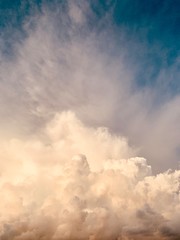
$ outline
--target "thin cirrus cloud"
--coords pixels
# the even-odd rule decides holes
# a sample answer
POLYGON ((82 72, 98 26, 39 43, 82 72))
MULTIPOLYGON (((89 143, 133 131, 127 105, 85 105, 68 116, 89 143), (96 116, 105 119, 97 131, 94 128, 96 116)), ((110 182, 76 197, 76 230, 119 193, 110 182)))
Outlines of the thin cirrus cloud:
MULTIPOLYGON (((1 67, 0 95, 1 133, 1 192, 2 196, 0 226, 2 240, 39 239, 106 239, 178 239, 179 235, 179 177, 178 162, 180 135, 178 129, 180 114, 178 92, 170 88, 171 83, 178 75, 178 57, 171 66, 164 65, 158 69, 151 84, 140 84, 140 78, 150 81, 153 75, 152 57, 148 55, 149 51, 149 43, 132 38, 123 25, 117 33, 117 28, 110 19, 111 10, 98 20, 98 17, 87 3, 66 1, 62 3, 42 4, 41 11, 29 16, 24 22, 21 31, 13 30, 15 35, 9 43, 12 47, 10 52, 4 51, 6 37, 12 35, 12 28, 7 28, 1 38, 1 67), (97 21, 96 27, 91 24, 97 21)), ((152 43, 152 51, 159 50, 159 45, 152 43)))

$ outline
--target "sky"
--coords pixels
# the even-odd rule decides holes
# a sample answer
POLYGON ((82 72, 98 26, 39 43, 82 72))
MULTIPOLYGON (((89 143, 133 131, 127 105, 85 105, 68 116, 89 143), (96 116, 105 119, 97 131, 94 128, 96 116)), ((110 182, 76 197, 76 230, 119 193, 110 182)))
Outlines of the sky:
POLYGON ((45 0, 0 0, 0 147, 0 194, 2 200, 0 206, 0 238, 4 240, 30 240, 41 239, 48 240, 85 239, 96 240, 101 239, 142 240, 174 240, 179 239, 180 209, 180 133, 179 129, 180 115, 180 30, 180 1, 154 0, 149 1, 135 0, 91 0, 87 1, 55 0, 51 1, 45 0))

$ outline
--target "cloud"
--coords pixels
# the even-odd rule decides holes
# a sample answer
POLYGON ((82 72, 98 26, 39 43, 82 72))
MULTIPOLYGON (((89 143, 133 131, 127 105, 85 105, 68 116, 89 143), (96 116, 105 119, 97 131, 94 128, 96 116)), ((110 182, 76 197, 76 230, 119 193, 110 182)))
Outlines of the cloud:
MULTIPOLYGON (((147 58, 144 62, 136 60, 136 65, 132 59, 137 58, 138 53, 146 52, 146 45, 141 46, 136 40, 129 41, 127 35, 120 31, 120 36, 113 31, 113 26, 107 17, 98 21, 96 28, 91 28, 91 22, 94 16, 92 10, 85 4, 67 2, 57 6, 53 12, 46 7, 42 7, 42 13, 31 17, 25 22, 24 27, 25 36, 11 43, 14 50, 12 55, 5 56, 2 50, 1 57, 1 77, 0 88, 1 94, 0 99, 1 107, 0 111, 3 136, 10 136, 14 133, 14 137, 17 133, 26 134, 37 133, 56 113, 65 110, 72 110, 86 123, 92 126, 105 126, 129 139, 130 144, 139 149, 141 154, 150 160, 156 173, 169 168, 178 168, 178 153, 180 137, 177 131, 179 120, 179 95, 173 95, 167 90, 169 85, 175 81, 178 65, 178 61, 170 67, 162 69, 156 79, 157 83, 154 87, 146 86, 138 86, 136 82, 137 72, 149 67, 147 58), (102 28, 102 21, 112 28, 112 30, 102 28), (119 39, 118 46, 116 41, 115 36, 119 39), (129 46, 134 45, 134 52, 129 46)), ((141 77, 150 78, 152 74, 148 72, 141 77)))
POLYGON ((178 153, 180 136, 176 130, 179 123, 179 95, 167 94, 166 90, 173 77, 171 73, 176 72, 178 63, 167 69, 160 71, 155 87, 137 85, 137 73, 142 66, 147 67, 140 61, 135 64, 132 60, 136 55, 138 51, 146 51, 146 46, 141 47, 137 41, 129 41, 122 29, 118 44, 113 38, 117 36, 106 15, 104 21, 112 30, 102 28, 102 18, 97 24, 96 28, 90 27, 93 16, 91 9, 85 4, 67 2, 63 6, 59 5, 53 12, 46 7, 42 8, 42 12, 28 19, 24 25, 25 37, 12 43, 14 51, 12 56, 1 55, 1 77, 0 88, 1 94, 0 98, 1 106, 0 112, 1 116, 2 133, 4 137, 20 134, 38 134, 46 123, 57 113, 66 110, 73 110, 82 121, 92 127, 105 126, 109 127, 112 132, 116 132, 128 138, 131 145, 139 149, 139 154, 149 159, 155 172, 159 172, 171 168, 176 169, 178 165, 178 153), (131 51, 130 44, 132 43, 136 51, 131 51))
MULTIPOLYGON (((67 1, 58 5, 42 5, 41 13, 31 16, 24 24, 24 35, 11 42, 13 51, 8 54, 3 53, 4 43, 3 37, 1 49, 0 114, 1 133, 0 144, 0 193, 1 197, 0 210, 0 236, 1 240, 68 239, 120 239, 125 240, 148 239, 178 239, 180 235, 179 228, 180 211, 179 185, 180 173, 177 169, 180 137, 178 130, 180 114, 179 109, 179 95, 167 92, 169 85, 176 76, 178 61, 171 67, 161 69, 155 81, 154 86, 137 85, 137 73, 146 69, 147 64, 139 60, 138 55, 147 50, 147 46, 139 44, 136 39, 130 40, 122 28, 118 34, 113 24, 109 20, 108 15, 96 22, 96 26, 91 24, 97 18, 88 4, 77 0, 77 4, 67 1), (111 29, 103 28, 107 24, 111 29), (135 50, 130 47, 131 42, 135 50)), ((146 74, 141 76, 150 79, 151 75, 148 69, 146 74)))
POLYGON ((1 202, 0 206, 1 216, 0 220, 1 236, 2 240, 36 239, 40 238, 47 239, 169 239, 174 239, 180 235, 178 226, 180 202, 179 193, 179 185, 180 171, 166 172, 153 176, 150 167, 145 159, 137 157, 131 157, 133 151, 121 137, 110 135, 109 130, 102 129, 88 128, 83 124, 70 112, 64 112, 57 116, 44 130, 47 140, 46 144, 38 139, 31 139, 24 141, 20 139, 14 139, 10 141, 1 143, 1 177, 0 182, 1 202))

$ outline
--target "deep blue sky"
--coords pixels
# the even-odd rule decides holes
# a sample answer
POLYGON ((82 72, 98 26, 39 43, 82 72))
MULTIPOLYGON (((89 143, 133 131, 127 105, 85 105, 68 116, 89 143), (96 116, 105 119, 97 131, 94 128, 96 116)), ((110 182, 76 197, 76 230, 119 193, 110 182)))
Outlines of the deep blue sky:
MULTIPOLYGON (((95 25, 109 13, 111 21, 116 29, 117 33, 122 29, 126 34, 129 42, 136 41, 143 46, 147 46, 142 50, 144 51, 132 53, 132 57, 138 58, 141 63, 142 61, 142 70, 139 71, 139 80, 140 84, 152 84, 159 72, 163 68, 168 68, 172 65, 176 64, 179 55, 180 47, 180 0, 105 0, 91 0, 90 3, 92 9, 96 16, 91 24, 95 25), (148 78, 144 72, 144 68, 147 68, 149 73, 148 78)), ((56 2, 56 4, 61 4, 63 0, 50 1, 46 0, 0 0, 0 21, 1 35, 6 35, 6 45, 4 51, 9 53, 11 48, 12 38, 17 39, 17 30, 21 31, 24 22, 29 16, 38 11, 41 11, 41 8, 44 3, 49 3, 56 2), (11 38, 11 42, 7 40, 11 38), (14 30, 14 29, 16 29, 16 35, 14 30)), ((179 89, 178 80, 179 74, 177 75, 178 66, 176 66, 176 76, 173 77, 173 89, 175 90, 179 89)))
MULTIPOLYGON (((177 49, 180 45, 180 0, 146 0, 148 1, 138 0, 91 0, 91 5, 93 10, 100 19, 112 8, 112 18, 115 25, 119 26, 126 28, 129 34, 142 40, 147 40, 151 44, 158 41, 162 44, 163 47, 170 48, 172 49, 172 55, 176 53, 177 49)), ((13 26, 15 27, 20 26, 25 18, 31 13, 41 9, 41 7, 44 1, 42 0, 0 0, 0 24, 1 28, 13 26)), ((61 4, 62 0, 56 1, 55 2, 61 4)), ((54 2, 52 1, 45 1, 48 2, 54 2)))
MULTIPOLYGON (((177 62, 180 50, 180 1, 178 0, 130 0, 110 1, 101 0, 97 1, 94 1, 93 7, 99 16, 100 18, 107 13, 112 8, 112 17, 114 25, 119 29, 123 29, 127 34, 127 38, 131 44, 134 40, 140 44, 138 45, 147 46, 141 51, 134 53, 135 58, 141 62, 141 69, 139 72, 139 80, 140 84, 152 84, 163 67, 166 69, 176 64, 174 75, 172 78, 171 84, 174 91, 179 90, 178 82, 179 75, 177 72, 179 69, 177 62), (146 68, 149 74, 146 77, 145 70, 146 68)), ((132 50, 132 56, 133 54, 133 48, 132 50)))

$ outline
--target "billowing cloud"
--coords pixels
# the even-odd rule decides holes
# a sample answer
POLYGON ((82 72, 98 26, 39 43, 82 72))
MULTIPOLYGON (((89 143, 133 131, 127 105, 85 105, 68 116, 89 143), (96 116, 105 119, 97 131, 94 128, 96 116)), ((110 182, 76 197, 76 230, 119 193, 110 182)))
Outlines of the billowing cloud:
POLYGON ((180 236, 179 227, 180 211, 179 185, 180 171, 166 172, 153 176, 151 168, 147 163, 146 159, 138 157, 133 157, 133 152, 128 145, 125 139, 110 134, 107 129, 101 128, 97 129, 85 127, 71 112, 64 112, 56 117, 44 130, 44 138, 46 142, 33 139, 26 141, 15 139, 1 143, 1 168, 0 191, 1 197, 0 210, 1 214, 0 219, 1 239, 5 240, 36 239, 140 239, 176 239, 180 236))
POLYGON ((96 17, 88 4, 81 1, 65 1, 61 4, 43 5, 40 13, 36 13, 24 22, 23 29, 24 34, 13 37, 11 54, 4 53, 5 37, 1 37, 0 116, 1 131, 0 146, 0 240, 34 240, 85 239, 96 240, 100 239, 137 240, 180 239, 179 227, 180 221, 180 170, 177 171, 180 136, 178 129, 180 117, 180 98, 178 94, 167 94, 167 88, 177 70, 178 60, 170 67, 162 69, 154 81, 154 86, 142 86, 137 84, 137 73, 141 65, 147 74, 141 76, 150 79, 151 75, 146 65, 137 58, 137 62, 131 61, 148 47, 140 44, 136 40, 130 41, 123 29, 117 34, 113 25, 109 20, 108 14, 98 21, 96 27, 92 23, 96 17), (103 28, 107 23, 112 29, 103 28), (133 42, 134 50, 130 47, 133 42))

